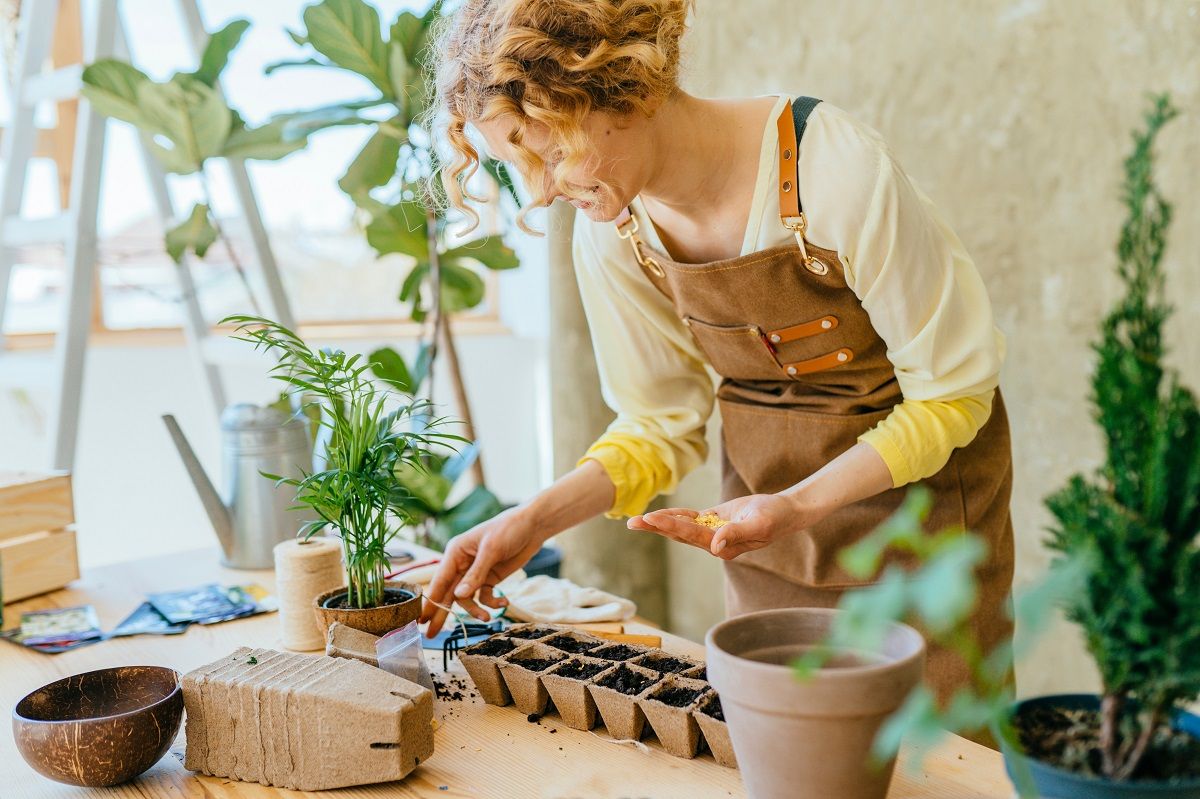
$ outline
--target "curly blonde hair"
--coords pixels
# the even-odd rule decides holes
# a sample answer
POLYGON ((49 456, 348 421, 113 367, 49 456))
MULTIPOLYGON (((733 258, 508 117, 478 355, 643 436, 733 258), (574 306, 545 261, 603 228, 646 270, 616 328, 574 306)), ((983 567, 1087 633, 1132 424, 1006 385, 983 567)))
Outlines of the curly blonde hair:
POLYGON ((478 224, 478 215, 466 205, 466 200, 479 200, 466 185, 480 165, 480 155, 466 134, 467 123, 509 117, 517 122, 509 139, 516 156, 516 167, 526 178, 542 175, 547 163, 521 141, 530 122, 545 124, 552 143, 552 188, 523 211, 517 222, 525 232, 524 213, 534 207, 547 207, 555 195, 580 196, 563 178, 587 159, 583 120, 593 110, 624 114, 636 112, 648 115, 678 88, 680 41, 694 0, 466 0, 460 9, 440 20, 431 51, 435 95, 431 110, 434 131, 444 134, 448 160, 440 174, 449 202, 478 224))

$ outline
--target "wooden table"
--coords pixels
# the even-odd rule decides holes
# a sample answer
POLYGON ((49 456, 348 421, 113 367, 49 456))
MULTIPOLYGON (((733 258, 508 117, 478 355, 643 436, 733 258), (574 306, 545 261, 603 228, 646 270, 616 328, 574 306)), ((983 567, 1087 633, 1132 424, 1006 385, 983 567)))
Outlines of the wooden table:
MULTIPOLYGON (((0 755, 0 795, 7 799, 104 797, 136 799, 274 799, 278 797, 498 797, 638 797, 694 799, 745 796, 737 771, 720 767, 707 754, 690 761, 667 756, 652 740, 644 750, 612 742, 603 732, 589 733, 569 729, 551 715, 534 725, 516 710, 476 703, 452 703, 455 713, 446 715, 447 703, 440 703, 435 755, 403 782, 308 794, 195 775, 182 768, 183 733, 169 754, 141 778, 110 790, 88 790, 59 785, 43 778, 23 762, 8 731, 0 755)), ((26 693, 63 676, 109 666, 132 664, 163 665, 184 672, 224 655, 242 645, 281 648, 276 613, 209 626, 195 626, 179 636, 143 636, 115 639, 54 656, 40 654, 0 640, 0 702, 7 711, 26 693)), ((69 588, 7 607, 10 626, 21 611, 92 603, 104 629, 111 629, 151 591, 176 589, 213 581, 273 585, 273 573, 221 570, 214 551, 205 550, 93 569, 69 588)), ((998 754, 955 736, 932 753, 918 772, 900 765, 888 799, 1007 799, 1013 795, 998 754)), ((664 649, 703 657, 702 646, 668 634, 664 649)), ((429 653, 431 665, 441 668, 441 654, 429 653)), ((465 675, 459 662, 453 661, 451 669, 465 675)))

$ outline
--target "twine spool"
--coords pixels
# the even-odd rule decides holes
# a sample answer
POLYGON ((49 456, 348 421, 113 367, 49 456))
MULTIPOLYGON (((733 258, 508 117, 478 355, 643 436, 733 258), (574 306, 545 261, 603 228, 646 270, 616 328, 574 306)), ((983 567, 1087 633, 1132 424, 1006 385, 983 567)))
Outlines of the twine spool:
POLYGON ((325 645, 325 630, 319 623, 312 605, 316 597, 323 592, 340 587, 345 582, 342 565, 340 540, 334 538, 317 536, 304 541, 297 539, 285 541, 274 547, 276 581, 283 645, 288 649, 299 651, 323 649, 325 645))

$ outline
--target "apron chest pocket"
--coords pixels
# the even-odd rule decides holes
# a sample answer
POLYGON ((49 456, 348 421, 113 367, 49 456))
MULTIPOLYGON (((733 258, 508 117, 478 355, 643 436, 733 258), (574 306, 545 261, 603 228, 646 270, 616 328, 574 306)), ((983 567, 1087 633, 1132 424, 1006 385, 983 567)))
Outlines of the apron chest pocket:
POLYGON ((682 321, 689 329, 716 372, 723 377, 736 380, 778 380, 786 378, 762 330, 757 325, 715 325, 685 315, 682 321))

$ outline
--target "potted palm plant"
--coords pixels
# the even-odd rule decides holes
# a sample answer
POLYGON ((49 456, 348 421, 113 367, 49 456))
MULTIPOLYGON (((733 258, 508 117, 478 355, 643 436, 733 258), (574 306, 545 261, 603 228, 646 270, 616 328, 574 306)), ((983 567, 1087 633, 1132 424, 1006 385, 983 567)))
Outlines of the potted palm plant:
POLYGON ((442 422, 428 419, 429 403, 394 391, 370 378, 370 365, 362 357, 337 350, 315 350, 281 324, 256 316, 237 315, 226 318, 222 323, 236 325, 235 337, 273 355, 277 360, 270 375, 304 396, 306 407, 316 406, 325 441, 322 468, 297 478, 266 475, 296 489, 298 505, 317 516, 299 532, 304 539, 326 529, 341 539, 348 584, 316 597, 315 611, 326 627, 334 621, 380 636, 415 620, 419 616, 421 591, 418 585, 387 581, 390 563, 386 547, 401 525, 411 523, 420 510, 419 500, 396 479, 396 470, 406 464, 419 468, 433 451, 461 438, 437 431, 442 422))
POLYGON ((1171 312, 1164 299, 1163 258, 1172 209, 1155 185, 1153 147, 1159 131, 1177 114, 1166 95, 1155 97, 1125 165, 1123 199, 1128 213, 1118 242, 1118 271, 1125 293, 1102 323, 1091 400, 1106 443, 1106 460, 1097 475, 1077 474, 1046 502, 1055 519, 1048 545, 1061 557, 1082 557, 1089 564, 1084 587, 1061 603, 1069 619, 1080 626, 1103 683, 1101 695, 1046 696, 1017 704, 1012 720, 1024 749, 1007 748, 1009 764, 1029 764, 1041 792, 1064 799, 1147 796, 1200 798, 1200 720, 1183 712, 1200 694, 1200 405, 1164 360, 1164 325, 1171 312))

